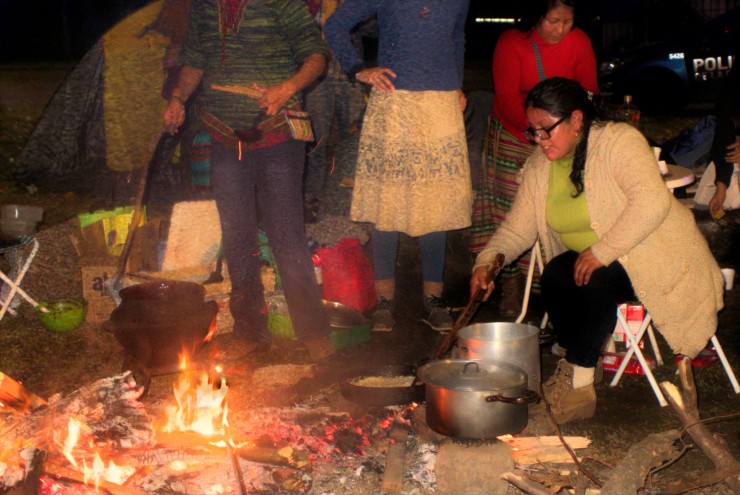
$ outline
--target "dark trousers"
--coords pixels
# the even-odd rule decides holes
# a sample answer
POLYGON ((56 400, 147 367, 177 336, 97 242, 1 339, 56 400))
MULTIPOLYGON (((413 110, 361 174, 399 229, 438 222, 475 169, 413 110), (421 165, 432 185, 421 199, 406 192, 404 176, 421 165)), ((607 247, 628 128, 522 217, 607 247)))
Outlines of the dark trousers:
POLYGON ((258 238, 258 225, 262 226, 276 259, 296 336, 303 341, 327 336, 330 330, 327 314, 324 310, 304 232, 302 204, 302 182, 305 142, 292 140, 268 148, 244 152, 240 161, 236 150, 231 150, 214 141, 212 150, 211 181, 221 222, 223 246, 232 286, 230 308, 235 321, 234 336, 258 343, 269 342, 270 338, 266 325, 267 313, 261 280, 258 238))
POLYGON ((567 350, 566 359, 569 363, 584 367, 595 367, 606 338, 613 333, 617 318, 616 312, 618 304, 635 299, 634 291, 627 273, 618 261, 594 271, 588 284, 580 287, 574 283, 574 266, 579 253, 568 251, 552 259, 545 267, 541 280, 545 308, 555 329, 559 345, 567 350))

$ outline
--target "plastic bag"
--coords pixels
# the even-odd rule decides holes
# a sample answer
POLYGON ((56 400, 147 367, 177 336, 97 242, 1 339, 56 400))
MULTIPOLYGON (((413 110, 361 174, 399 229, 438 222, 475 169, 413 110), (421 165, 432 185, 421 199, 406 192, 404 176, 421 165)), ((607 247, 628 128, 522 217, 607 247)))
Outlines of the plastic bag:
POLYGON ((340 303, 353 308, 359 311, 364 312, 374 307, 376 302, 376 296, 374 280, 374 272, 372 264, 363 251, 359 240, 354 238, 342 238, 335 247, 318 249, 314 258, 315 265, 320 268, 323 284, 323 295, 326 300, 340 303))

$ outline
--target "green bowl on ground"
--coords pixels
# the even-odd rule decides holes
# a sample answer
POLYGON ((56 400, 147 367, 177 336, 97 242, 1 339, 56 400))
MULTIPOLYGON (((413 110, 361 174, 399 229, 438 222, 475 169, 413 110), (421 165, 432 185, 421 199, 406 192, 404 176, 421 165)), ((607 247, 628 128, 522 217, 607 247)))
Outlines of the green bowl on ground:
POLYGON ((36 316, 45 328, 52 332, 59 333, 64 333, 69 332, 77 328, 84 320, 87 309, 87 303, 73 299, 66 299, 50 303, 41 303, 35 308, 36 316))
MULTIPOLYGON (((366 318, 358 311, 348 306, 335 302, 323 300, 323 307, 327 313, 332 331, 329 336, 333 347, 339 349, 354 346, 369 341, 371 334, 372 321, 366 318)), ((273 337, 292 339, 296 338, 290 315, 282 315, 270 312, 267 318, 268 330, 273 337)))

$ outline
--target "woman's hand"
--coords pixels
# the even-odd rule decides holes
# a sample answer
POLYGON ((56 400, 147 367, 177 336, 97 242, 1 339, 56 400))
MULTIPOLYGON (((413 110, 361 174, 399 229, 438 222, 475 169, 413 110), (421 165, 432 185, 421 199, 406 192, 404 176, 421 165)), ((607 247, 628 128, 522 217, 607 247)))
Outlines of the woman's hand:
POLYGON ((716 189, 714 194, 709 203, 709 209, 711 214, 714 219, 718 219, 722 217, 724 212, 723 205, 726 198, 726 191, 727 187, 724 183, 720 182, 716 182, 716 189))
POLYGON ((357 80, 370 85, 379 90, 385 92, 390 92, 396 89, 390 78, 396 79, 397 75, 391 69, 383 67, 376 67, 374 68, 364 69, 356 73, 355 78, 357 80))
POLYGON ((462 112, 464 112, 467 106, 467 101, 465 93, 460 89, 457 90, 459 98, 460 110, 462 112))
POLYGON ((184 123, 185 117, 185 108, 184 103, 180 97, 172 97, 169 101, 164 113, 164 123, 165 129, 171 136, 177 133, 179 127, 184 123))
POLYGON ((255 83, 253 84, 253 88, 261 92, 262 96, 258 101, 259 107, 265 111, 265 114, 269 116, 276 115, 278 112, 293 95, 296 92, 292 86, 286 82, 274 86, 264 87, 260 86, 255 83))
POLYGON ((494 289, 494 282, 487 283, 486 279, 489 269, 485 266, 480 266, 473 271, 470 282, 470 295, 473 296, 478 288, 485 290, 483 301, 487 300, 490 296, 494 289))
POLYGON ((603 267, 603 265, 594 255, 590 248, 588 248, 579 255, 574 266, 574 279, 577 286, 587 285, 589 283, 592 273, 599 268, 603 267))
POLYGON ((732 163, 740 163, 740 137, 737 137, 735 143, 731 144, 732 145, 727 146, 728 152, 726 156, 727 162, 732 163))

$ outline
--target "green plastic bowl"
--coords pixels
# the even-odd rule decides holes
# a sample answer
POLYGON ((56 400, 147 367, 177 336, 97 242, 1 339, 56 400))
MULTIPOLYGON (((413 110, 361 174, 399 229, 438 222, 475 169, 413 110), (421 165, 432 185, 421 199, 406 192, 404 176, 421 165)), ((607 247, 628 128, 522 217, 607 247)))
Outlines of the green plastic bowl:
POLYGON ((77 328, 83 321, 85 317, 88 303, 73 299, 65 299, 52 303, 40 303, 35 309, 37 317, 46 329, 52 332, 61 333, 69 332, 77 328), (48 312, 43 311, 45 308, 48 312))

